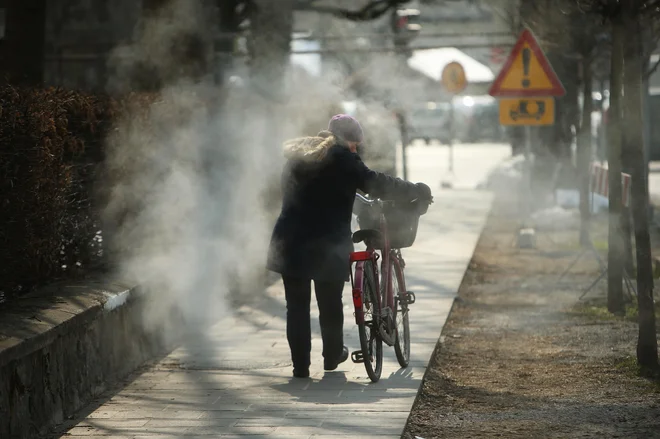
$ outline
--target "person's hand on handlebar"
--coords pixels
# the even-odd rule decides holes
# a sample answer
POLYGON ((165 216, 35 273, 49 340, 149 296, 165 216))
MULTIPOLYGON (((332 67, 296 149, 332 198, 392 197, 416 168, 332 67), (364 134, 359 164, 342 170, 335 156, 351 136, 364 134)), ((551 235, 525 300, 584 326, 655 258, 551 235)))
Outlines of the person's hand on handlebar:
POLYGON ((416 187, 418 192, 418 199, 425 201, 427 201, 429 204, 433 203, 433 198, 431 190, 429 186, 425 184, 420 182, 415 184, 416 187))

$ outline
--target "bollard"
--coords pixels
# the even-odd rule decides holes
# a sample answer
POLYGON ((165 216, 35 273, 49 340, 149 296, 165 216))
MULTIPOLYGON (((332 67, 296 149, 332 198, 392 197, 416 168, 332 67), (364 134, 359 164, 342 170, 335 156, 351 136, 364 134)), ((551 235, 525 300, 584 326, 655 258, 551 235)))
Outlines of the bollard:
POLYGON ((536 248, 536 239, 535 230, 532 228, 524 228, 519 231, 518 238, 518 248, 525 249, 531 249, 536 248))

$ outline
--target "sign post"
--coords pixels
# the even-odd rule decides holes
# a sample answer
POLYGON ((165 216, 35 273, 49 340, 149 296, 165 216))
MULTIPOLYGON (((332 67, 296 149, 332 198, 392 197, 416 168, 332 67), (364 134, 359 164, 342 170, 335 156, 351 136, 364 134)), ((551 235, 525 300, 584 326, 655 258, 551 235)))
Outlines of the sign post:
MULTIPOLYGON (((453 100, 454 96, 462 92, 467 86, 467 80, 464 68, 459 62, 451 62, 445 66, 442 72, 441 79, 444 88, 452 95, 450 101, 449 126, 449 161, 448 165, 450 175, 453 175, 454 169, 454 165, 453 146, 455 134, 455 112, 453 100)), ((449 182, 443 182, 442 186, 445 187, 450 186, 449 182)))
POLYGON ((531 200, 532 147, 531 126, 553 125, 555 121, 555 98, 565 95, 564 88, 532 33, 529 29, 524 29, 521 33, 502 69, 490 87, 489 94, 494 97, 499 99, 499 114, 500 124, 506 126, 525 126, 525 144, 524 207, 523 214, 526 222, 531 211, 531 200))

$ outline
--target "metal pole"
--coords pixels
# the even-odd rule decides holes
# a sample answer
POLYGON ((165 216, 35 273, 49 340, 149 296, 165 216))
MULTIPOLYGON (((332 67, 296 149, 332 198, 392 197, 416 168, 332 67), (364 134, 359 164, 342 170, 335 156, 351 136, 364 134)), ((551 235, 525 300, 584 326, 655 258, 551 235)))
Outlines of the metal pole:
POLYGON ((529 125, 525 127, 525 173, 523 183, 525 185, 524 192, 524 209, 523 211, 525 224, 528 220, 532 210, 532 177, 531 179, 532 171, 532 129, 529 125))
POLYGON ((407 146, 406 142, 402 142, 402 164, 403 174, 402 176, 403 180, 408 180, 407 165, 407 154, 406 152, 407 146))
POLYGON ((448 143, 449 151, 449 171, 452 175, 454 171, 454 159, 453 148, 455 133, 455 118, 454 111, 455 113, 453 96, 450 101, 449 127, 449 145, 448 143))
POLYGON ((531 126, 527 125, 526 127, 525 125, 525 157, 527 164, 531 160, 532 148, 531 130, 531 126))
POLYGON ((600 114, 601 118, 600 127, 600 134, 598 139, 599 143, 598 148, 598 152, 597 156, 600 163, 603 163, 607 156, 606 147, 606 136, 605 111, 604 105, 605 97, 605 80, 601 78, 600 83, 600 90, 602 101, 601 99, 600 114))
POLYGON ((402 177, 404 180, 408 180, 407 163, 407 156, 406 151, 409 140, 408 135, 405 116, 402 111, 397 113, 397 117, 399 121, 399 125, 402 145, 402 177))

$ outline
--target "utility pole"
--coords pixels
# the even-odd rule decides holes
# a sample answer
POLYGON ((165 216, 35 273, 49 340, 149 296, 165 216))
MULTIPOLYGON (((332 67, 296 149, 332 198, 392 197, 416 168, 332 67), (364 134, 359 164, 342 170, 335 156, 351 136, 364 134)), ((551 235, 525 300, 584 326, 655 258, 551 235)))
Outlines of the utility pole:
POLYGON ((253 2, 255 6, 250 18, 251 34, 248 42, 251 59, 251 82, 257 92, 273 102, 281 102, 286 94, 284 78, 289 62, 291 40, 293 29, 293 14, 295 1, 291 0, 258 0, 253 2))
POLYGON ((405 116, 402 112, 397 112, 396 114, 399 127, 401 135, 402 149, 402 178, 406 181, 408 178, 407 165, 407 161, 406 146, 409 142, 407 127, 405 116))

